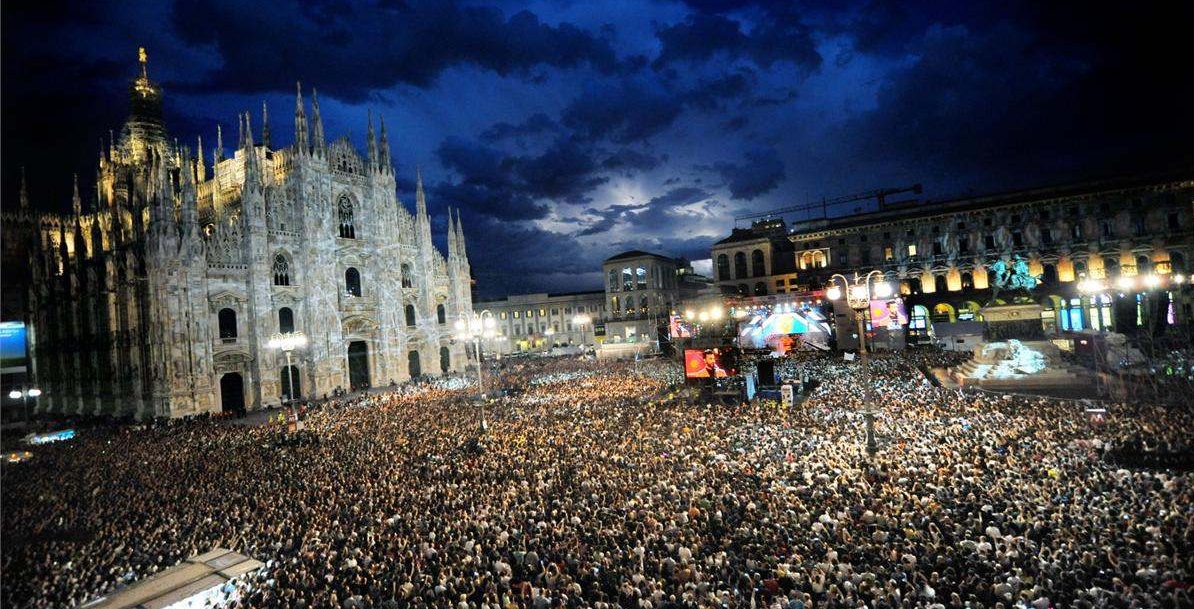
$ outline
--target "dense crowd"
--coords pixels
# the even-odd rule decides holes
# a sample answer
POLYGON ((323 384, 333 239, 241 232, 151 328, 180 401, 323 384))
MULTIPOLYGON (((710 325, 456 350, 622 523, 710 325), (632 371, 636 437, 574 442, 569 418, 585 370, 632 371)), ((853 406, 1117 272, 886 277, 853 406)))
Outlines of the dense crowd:
POLYGON ((486 405, 490 426, 479 447, 475 387, 438 382, 327 402, 306 412, 304 423, 314 441, 279 445, 280 427, 201 422, 157 428, 93 430, 3 472, 3 606, 68 607, 146 577, 214 547, 226 547, 268 563, 240 584, 229 605, 249 607, 641 608, 734 607, 793 609, 816 607, 1175 607, 1190 605, 1192 473, 1122 469, 1102 459, 1104 448, 1133 437, 1185 446, 1194 420, 1189 409, 1108 403, 1100 423, 1069 401, 956 392, 931 385, 918 368, 948 363, 940 353, 872 356, 873 394, 862 387, 858 364, 827 354, 804 354, 780 368, 783 376, 819 380, 807 399, 791 410, 765 400, 733 407, 713 406, 679 389, 680 366, 661 360, 627 363, 563 360, 532 361, 509 366, 490 382, 505 391, 486 405), (880 451, 871 457, 863 450, 861 410, 875 399, 880 451))

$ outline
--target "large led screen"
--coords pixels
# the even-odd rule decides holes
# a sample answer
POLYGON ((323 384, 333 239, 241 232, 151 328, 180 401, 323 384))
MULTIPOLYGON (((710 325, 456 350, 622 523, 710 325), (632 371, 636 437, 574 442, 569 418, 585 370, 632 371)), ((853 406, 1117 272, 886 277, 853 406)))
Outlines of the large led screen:
POLYGON ((779 305, 767 313, 755 313, 746 317, 739 328, 739 347, 755 349, 769 349, 781 355, 795 343, 790 337, 799 334, 801 344, 827 346, 830 333, 829 324, 819 310, 788 305, 779 305))
POLYGON ((26 365, 26 328, 23 322, 0 322, 0 367, 7 372, 17 372, 21 371, 8 369, 23 369, 26 365))

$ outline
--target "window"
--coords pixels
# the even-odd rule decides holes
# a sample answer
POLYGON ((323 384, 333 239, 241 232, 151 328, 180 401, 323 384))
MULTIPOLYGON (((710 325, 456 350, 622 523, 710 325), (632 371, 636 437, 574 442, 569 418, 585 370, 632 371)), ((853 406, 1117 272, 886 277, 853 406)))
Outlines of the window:
POLYGON ((1083 239, 1083 231, 1082 226, 1080 222, 1076 222, 1071 225, 1071 238, 1077 240, 1083 239))
POLYGON ((550 310, 550 314, 553 316, 555 316, 559 314, 559 310, 557 308, 553 308, 550 310))
POLYGON ((633 270, 629 267, 622 268, 622 290, 629 291, 634 289, 634 279, 633 270))
POLYGON ((912 229, 907 229, 906 232, 906 236, 910 238, 914 236, 914 230, 912 229))
POLYGON ((522 327, 520 324, 516 324, 513 328, 513 334, 516 336, 521 336, 522 332, 522 327))
POLYGON ((746 254, 743 252, 736 252, 734 256, 734 266, 735 278, 740 279, 748 276, 748 271, 746 254))
POLYGON ((784 286, 784 279, 780 279, 775 281, 775 283, 776 287, 780 287, 784 286))
POLYGON ((941 243, 938 241, 934 241, 932 244, 932 254, 935 256, 939 256, 943 254, 943 249, 941 243))
POLYGON ((507 319, 507 312, 503 311, 499 313, 499 317, 502 321, 507 319))
POLYGON ((1175 212, 1170 212, 1167 216, 1167 225, 1170 230, 1180 230, 1180 221, 1179 214, 1175 212))
POLYGON ((749 294, 748 289, 746 284, 738 284, 737 289, 738 294, 745 296, 749 294))
POLYGON ((404 308, 406 326, 410 327, 414 327, 416 324, 416 317, 415 308, 413 304, 407 304, 404 308))
POLYGON ((974 285, 972 273, 968 272, 961 273, 961 286, 963 290, 968 290, 973 289, 974 285))
POLYGON ((1057 269, 1055 265, 1051 264, 1042 264, 1042 271, 1041 282, 1047 284, 1053 284, 1057 283, 1058 279, 1057 269))
POLYGON ((441 303, 436 306, 437 323, 441 325, 446 324, 446 310, 444 304, 441 303))
POLYGON ((635 269, 636 285, 636 289, 646 289, 648 284, 647 281, 647 275, 645 267, 638 267, 635 269))
POLYGON ((348 195, 341 195, 338 204, 339 236, 342 238, 355 239, 355 232, 354 211, 352 202, 348 195))
POLYGON ((542 308, 540 308, 539 311, 539 316, 542 317, 546 315, 546 310, 542 308))
POLYGON ((1184 272, 1186 269, 1185 256, 1180 252, 1171 252, 1170 257, 1170 266, 1171 272, 1184 272))
POLYGON ((994 250, 996 247, 995 237, 992 235, 986 235, 984 238, 984 247, 988 250, 994 250))
POLYGON ((293 333, 295 331, 294 316, 292 309, 288 307, 284 307, 278 310, 278 320, 279 332, 285 334, 293 333))
POLYGON ((983 219, 983 226, 986 227, 990 227, 992 224, 992 219, 989 217, 983 219))
POLYGON ((1146 233, 1146 217, 1142 214, 1137 214, 1134 218, 1134 227, 1136 236, 1144 236, 1146 233))
POLYGON ((218 313, 218 318, 219 336, 222 342, 235 342, 237 335, 237 325, 236 312, 230 308, 223 308, 218 313))
POLYGON ((864 249, 861 253, 861 262, 863 265, 867 265, 871 263, 871 253, 870 249, 864 249))
POLYGON ((894 257, 893 252, 893 248, 889 246, 884 248, 884 257, 885 261, 891 261, 894 257))
POLYGON ((752 274, 756 277, 761 277, 766 275, 765 261, 763 252, 759 249, 754 249, 751 254, 752 274))
POLYGON ((346 293, 354 297, 362 297, 360 272, 354 267, 349 267, 345 272, 345 287, 346 293))
POLYGON ((958 230, 965 230, 965 226, 966 227, 964 222, 958 222, 956 226, 958 230))
POLYGON ((290 286, 290 266, 287 258, 283 253, 278 253, 275 257, 273 267, 273 284, 279 286, 290 286))
POLYGON ((840 266, 846 266, 848 263, 848 254, 845 252, 838 252, 837 263, 840 266))
POLYGON ((958 241, 959 253, 966 254, 970 252, 970 241, 969 236, 965 235, 958 236, 958 241))
POLYGON ((1023 247, 1024 242, 1022 233, 1018 231, 1012 233, 1012 241, 1014 247, 1023 247))
POLYGON ((1041 240, 1042 244, 1047 246, 1053 244, 1053 234, 1052 229, 1046 228, 1041 231, 1041 240))
POLYGON ((413 275, 410 263, 402 263, 400 267, 401 281, 401 286, 404 288, 413 288, 413 275))
POLYGON ((718 255, 717 260, 717 275, 719 282, 731 279, 730 272, 729 256, 723 253, 718 255))
POLYGON ((1104 258, 1104 277, 1109 278, 1118 275, 1119 265, 1118 257, 1108 256, 1104 258))
POLYGON ((619 314, 620 308, 619 296, 613 296, 611 300, 611 309, 615 315, 619 314))
POLYGON ((528 308, 525 312, 525 316, 529 319, 533 317, 533 310, 529 309, 528 308))
POLYGON ((616 269, 610 269, 608 275, 608 280, 609 284, 608 289, 611 291, 617 291, 619 287, 618 282, 616 269))
POLYGON ((758 282, 755 284, 754 293, 757 296, 762 296, 767 295, 767 285, 763 282, 758 282))
POLYGON ((1100 226, 1100 233, 1102 237, 1107 238, 1112 237, 1112 230, 1110 222, 1106 220, 1101 220, 1099 224, 1100 226))
POLYGON ((1147 256, 1138 256, 1136 260, 1137 273, 1143 275, 1152 272, 1152 264, 1151 259, 1147 256))
POLYGON ((934 275, 934 282, 935 292, 942 293, 948 291, 948 283, 947 278, 943 275, 934 275))
POLYGON ((440 349, 440 362, 441 372, 445 373, 449 372, 450 366, 450 352, 448 346, 442 346, 440 349))

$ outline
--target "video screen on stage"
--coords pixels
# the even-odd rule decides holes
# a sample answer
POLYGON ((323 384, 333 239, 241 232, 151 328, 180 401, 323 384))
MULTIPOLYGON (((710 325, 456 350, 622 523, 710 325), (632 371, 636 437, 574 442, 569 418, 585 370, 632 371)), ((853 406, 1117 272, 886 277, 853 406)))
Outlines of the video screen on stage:
POLYGON ((669 322, 669 336, 674 339, 679 338, 689 338, 693 337, 693 329, 691 324, 678 315, 671 315, 669 322))
POLYGON ((871 328, 886 328, 890 330, 897 330, 909 324, 909 319, 902 299, 897 298, 889 300, 871 300, 870 305, 871 328))
POLYGON ((739 346, 745 349, 770 349, 774 354, 782 356, 787 352, 804 344, 812 346, 824 347, 828 345, 830 334, 830 326, 824 315, 816 307, 804 307, 789 305, 778 305, 768 312, 754 313, 745 318, 739 328, 739 346), (794 339, 798 335, 799 340, 794 339))
POLYGON ((688 349, 684 350, 685 368, 685 374, 687 378, 724 378, 734 374, 736 365, 732 360, 732 354, 717 348, 709 349, 688 349))
POLYGON ((0 367, 6 372, 21 372, 27 364, 26 359, 27 355, 26 348, 26 325, 21 322, 0 322, 0 367))

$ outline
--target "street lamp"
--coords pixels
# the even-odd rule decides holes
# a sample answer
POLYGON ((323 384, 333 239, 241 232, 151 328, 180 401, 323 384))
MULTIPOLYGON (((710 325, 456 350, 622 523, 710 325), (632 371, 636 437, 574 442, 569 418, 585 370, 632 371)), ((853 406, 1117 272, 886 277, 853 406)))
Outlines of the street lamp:
POLYGON ((578 314, 572 318, 573 325, 577 328, 580 333, 580 342, 582 346, 585 344, 584 330, 584 326, 588 324, 592 321, 590 316, 585 314, 578 314))
POLYGON ((484 383, 482 361, 482 339, 489 339, 495 335, 496 321, 492 313, 488 310, 484 310, 479 313, 475 312, 465 314, 455 322, 456 337, 460 340, 470 340, 474 343, 477 360, 478 386, 478 394, 477 398, 480 405, 480 411, 481 419, 480 424, 482 433, 487 430, 487 423, 484 406, 484 383))
POLYGON ((274 350, 280 350, 285 354, 287 365, 287 381, 289 390, 285 395, 291 406, 295 421, 295 428, 298 429, 298 414, 294 399, 296 389, 293 376, 292 353, 296 350, 305 347, 308 341, 307 337, 301 332, 284 333, 274 334, 267 343, 267 348, 274 350))
POLYGON ((31 398, 37 399, 43 392, 37 387, 21 389, 14 389, 8 393, 8 397, 14 400, 21 399, 23 408, 24 421, 27 425, 29 421, 28 399, 31 398))
POLYGON ((874 433, 875 401, 869 375, 868 355, 865 338, 864 315, 870 306, 870 301, 874 298, 887 298, 893 293, 890 285, 883 281, 872 283, 872 279, 875 275, 882 277, 883 273, 877 270, 873 270, 864 275, 855 274, 852 282, 840 274, 833 274, 830 278, 831 287, 827 291, 827 296, 832 300, 838 300, 845 296, 847 304, 854 310, 856 319, 864 389, 867 397, 864 412, 866 423, 866 449, 868 454, 873 455, 878 451, 874 433), (840 280, 842 288, 831 284, 836 280, 840 280))

